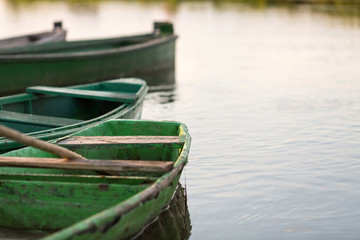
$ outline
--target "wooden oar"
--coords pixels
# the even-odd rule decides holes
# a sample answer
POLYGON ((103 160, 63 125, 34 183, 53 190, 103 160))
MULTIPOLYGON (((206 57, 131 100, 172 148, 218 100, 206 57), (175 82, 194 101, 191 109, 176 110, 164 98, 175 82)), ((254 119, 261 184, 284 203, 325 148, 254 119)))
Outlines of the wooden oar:
POLYGON ((107 174, 117 175, 116 171, 153 172, 169 172, 173 167, 173 162, 151 161, 113 160, 89 160, 78 154, 65 148, 23 134, 17 131, 4 126, 0 124, 0 135, 16 141, 24 145, 34 147, 61 157, 61 159, 53 158, 42 158, 20 157, 0 157, 0 166, 25 167, 50 168, 67 169, 81 169, 99 171, 106 171, 107 174))
POLYGON ((23 134, 13 129, 7 127, 3 125, 0 125, 0 135, 16 141, 26 146, 30 146, 47 152, 52 153, 62 158, 69 159, 87 159, 82 156, 78 154, 63 147, 58 146, 54 144, 49 143, 23 134))

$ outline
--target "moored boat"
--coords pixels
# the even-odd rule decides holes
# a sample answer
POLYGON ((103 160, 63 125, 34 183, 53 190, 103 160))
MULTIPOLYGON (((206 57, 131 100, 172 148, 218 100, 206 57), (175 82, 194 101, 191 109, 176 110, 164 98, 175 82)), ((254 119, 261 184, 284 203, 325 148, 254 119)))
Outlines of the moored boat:
POLYGON ((86 83, 117 78, 127 76, 134 76, 145 72, 149 73, 163 70, 168 68, 173 69, 175 60, 175 41, 177 37, 173 32, 173 27, 171 23, 154 23, 154 30, 150 33, 139 35, 104 39, 60 42, 56 43, 50 43, 42 45, 0 50, 0 92, 10 92, 19 91, 28 86, 37 85, 62 86, 86 83))
POLYGON ((21 47, 33 45, 38 45, 47 43, 52 42, 56 42, 65 41, 66 36, 66 32, 67 31, 62 28, 62 23, 60 22, 54 22, 54 27, 52 31, 43 32, 14 37, 3 39, 0 40, 0 50, 5 49, 21 47))
MULTIPOLYGON (((174 193, 182 171, 187 162, 191 139, 185 125, 175 122, 165 122, 130 120, 111 120, 55 141, 58 145, 65 146, 75 152, 89 159, 97 159, 102 162, 101 166, 111 162, 121 162, 128 161, 139 165, 154 166, 167 165, 166 170, 157 170, 146 168, 123 168, 115 166, 111 168, 114 175, 101 175, 97 172, 89 170, 71 169, 58 169, 19 167, 11 167, 11 164, 0 168, 0 205, 3 216, 0 220, 0 227, 7 230, 3 235, 10 238, 9 233, 13 229, 44 231, 45 239, 125 239, 134 235, 147 223, 158 216, 162 209, 168 205, 174 193)), ((53 163, 67 160, 57 159, 55 155, 30 147, 26 147, 0 156, 1 164, 10 158, 19 160, 23 157, 33 157, 42 160, 48 160, 53 163)), ((72 165, 75 161, 68 161, 66 165, 72 165)), ((91 162, 96 160, 85 160, 81 163, 91 162)))
MULTIPOLYGON (((148 89, 146 84, 143 80, 132 78, 127 78, 74 86, 70 87, 50 87, 36 86, 27 88, 26 93, 4 97, 0 97, 0 124, 10 127, 39 139, 45 140, 49 140, 61 137, 83 129, 93 124, 112 119, 140 119, 143 102, 148 89)), ((6 152, 21 147, 21 143, 4 138, 0 138, 0 152, 6 152)))

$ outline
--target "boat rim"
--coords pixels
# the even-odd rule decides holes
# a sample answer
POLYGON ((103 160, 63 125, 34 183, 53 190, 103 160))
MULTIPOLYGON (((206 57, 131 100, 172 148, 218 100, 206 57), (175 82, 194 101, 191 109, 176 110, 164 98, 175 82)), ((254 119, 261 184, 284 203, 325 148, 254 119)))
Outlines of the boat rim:
POLYGON ((81 58, 93 57, 93 58, 122 53, 133 51, 165 43, 176 39, 179 37, 176 35, 171 35, 169 36, 162 36, 158 38, 155 38, 145 42, 122 47, 117 47, 112 49, 102 50, 96 50, 83 52, 63 53, 58 53, 36 54, 8 54, 0 55, 0 61, 4 62, 7 61, 11 62, 12 60, 14 61, 25 60, 23 61, 29 60, 33 61, 34 60, 47 60, 58 59, 65 60, 68 58, 74 59, 81 58))

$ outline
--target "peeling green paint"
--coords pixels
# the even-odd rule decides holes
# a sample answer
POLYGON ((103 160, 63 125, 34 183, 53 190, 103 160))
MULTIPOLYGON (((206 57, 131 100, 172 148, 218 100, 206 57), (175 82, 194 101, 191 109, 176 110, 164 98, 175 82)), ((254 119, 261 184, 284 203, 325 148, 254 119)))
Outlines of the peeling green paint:
MULTIPOLYGON (((88 136, 95 135, 110 136, 123 135, 172 136, 180 135, 183 142, 182 149, 175 146, 173 151, 158 145, 152 145, 143 149, 136 146, 132 149, 130 145, 126 149, 137 153, 138 160, 149 160, 149 154, 153 154, 157 157, 162 157, 161 161, 174 161, 174 169, 167 173, 160 175, 147 176, 143 174, 116 176, 101 176, 89 171, 73 171, 41 169, 7 168, 0 168, 0 211, 4 217, 0 219, 0 227, 27 229, 52 230, 56 232, 43 239, 122 239, 134 235, 147 223, 158 215, 162 209, 168 205, 173 195, 183 168, 187 161, 190 144, 190 137, 185 125, 175 122, 138 121, 134 120, 112 120, 72 135, 81 136, 88 136)), ((104 160, 117 156, 122 156, 123 148, 100 148, 95 151, 81 152, 87 158, 102 156, 104 160)), ((8 156, 50 156, 52 155, 33 148, 25 148, 4 154, 8 156)))

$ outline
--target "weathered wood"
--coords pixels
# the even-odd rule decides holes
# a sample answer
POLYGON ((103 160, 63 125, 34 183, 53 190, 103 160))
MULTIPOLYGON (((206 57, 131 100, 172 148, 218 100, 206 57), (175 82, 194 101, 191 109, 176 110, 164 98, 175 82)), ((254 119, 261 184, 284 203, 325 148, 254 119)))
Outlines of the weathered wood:
POLYGON ((52 153, 60 157, 68 159, 85 159, 85 158, 78 154, 65 148, 34 138, 23 134, 15 130, 14 130, 2 125, 0 125, 0 135, 16 141, 27 146, 31 146, 42 150, 48 152, 52 153))
POLYGON ((42 158, 20 157, 0 157, 0 166, 21 167, 49 168, 62 169, 80 169, 84 170, 105 171, 121 171, 144 172, 166 172, 170 171, 173 167, 173 162, 153 161, 122 160, 85 160, 77 159, 70 161, 66 159, 50 158, 42 158))
POLYGON ((125 102, 130 103, 134 102, 137 98, 136 94, 125 93, 118 92, 96 91, 76 89, 54 87, 36 86, 34 87, 30 87, 25 90, 29 93, 47 94, 52 95, 66 96, 73 97, 91 99, 110 101, 125 102))
POLYGON ((72 136, 74 137, 69 137, 61 140, 57 142, 57 144, 66 146, 67 145, 93 145, 116 144, 177 144, 181 143, 180 136, 72 136))

